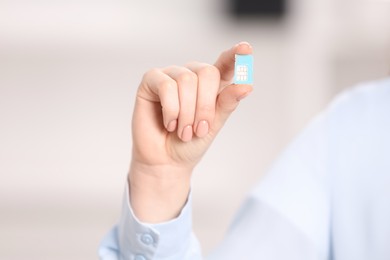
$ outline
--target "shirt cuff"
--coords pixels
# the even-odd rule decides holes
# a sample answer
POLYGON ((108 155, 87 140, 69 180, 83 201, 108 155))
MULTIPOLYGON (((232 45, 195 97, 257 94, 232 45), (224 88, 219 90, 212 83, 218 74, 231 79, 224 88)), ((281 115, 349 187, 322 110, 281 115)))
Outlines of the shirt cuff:
POLYGON ((155 224, 144 223, 137 219, 133 211, 130 203, 129 188, 127 181, 124 195, 122 213, 118 226, 118 232, 120 259, 138 260, 157 259, 178 259, 187 252, 191 245, 192 225, 191 194, 188 198, 187 201, 178 217, 167 222, 155 224))

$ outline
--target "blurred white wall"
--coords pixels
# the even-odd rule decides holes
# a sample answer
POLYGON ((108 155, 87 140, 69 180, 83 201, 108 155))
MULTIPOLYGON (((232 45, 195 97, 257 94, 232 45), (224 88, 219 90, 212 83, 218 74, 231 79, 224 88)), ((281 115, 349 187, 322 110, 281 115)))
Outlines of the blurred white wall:
POLYGON ((135 91, 144 71, 152 67, 181 64, 191 60, 213 62, 221 51, 242 40, 250 41, 255 49, 255 91, 239 108, 196 170, 193 187, 194 199, 194 226, 206 253, 222 238, 226 228, 239 204, 247 192, 261 176, 276 156, 296 133, 341 90, 360 81, 384 77, 390 70, 390 2, 385 0, 317 0, 290 0, 290 14, 283 23, 269 20, 247 20, 240 23, 224 15, 223 0, 117 1, 65 0, 0 0, 0 259, 96 259, 96 249, 101 238, 118 218, 122 193, 129 162, 131 145, 130 122, 135 91))

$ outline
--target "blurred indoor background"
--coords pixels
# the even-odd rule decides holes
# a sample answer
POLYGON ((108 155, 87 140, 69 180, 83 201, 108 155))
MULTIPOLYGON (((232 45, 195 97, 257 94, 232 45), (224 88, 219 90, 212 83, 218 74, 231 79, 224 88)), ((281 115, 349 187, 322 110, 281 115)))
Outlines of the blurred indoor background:
POLYGON ((0 259, 96 259, 98 244, 104 235, 118 219, 124 184, 128 168, 131 148, 130 123, 135 91, 144 72, 150 68, 197 60, 212 63, 223 50, 242 40, 249 41, 255 48, 255 92, 241 104, 197 169, 193 184, 194 216, 194 227, 206 254, 219 242, 243 198, 288 143, 314 115, 321 111, 334 95, 358 82, 385 77, 390 71, 390 0, 306 0, 274 1, 265 0, 257 2, 274 2, 273 6, 263 5, 247 14, 249 1, 217 0, 144 0, 140 1, 124 0, 0 0, 0 259))

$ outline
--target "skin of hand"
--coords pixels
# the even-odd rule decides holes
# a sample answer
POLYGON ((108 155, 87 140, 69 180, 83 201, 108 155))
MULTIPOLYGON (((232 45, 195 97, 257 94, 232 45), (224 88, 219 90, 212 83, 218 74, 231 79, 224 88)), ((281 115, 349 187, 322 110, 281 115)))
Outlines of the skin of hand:
POLYGON ((200 160, 230 115, 238 105, 240 100, 250 94, 253 86, 231 84, 234 71, 235 54, 252 54, 252 48, 249 43, 242 42, 223 52, 214 65, 197 62, 191 62, 182 67, 174 66, 149 70, 144 75, 137 92, 132 123, 133 144, 132 159, 128 178, 130 190, 130 200, 134 213, 140 221, 150 223, 158 223, 170 220, 178 216, 187 199, 190 188, 190 180, 193 169, 200 160))

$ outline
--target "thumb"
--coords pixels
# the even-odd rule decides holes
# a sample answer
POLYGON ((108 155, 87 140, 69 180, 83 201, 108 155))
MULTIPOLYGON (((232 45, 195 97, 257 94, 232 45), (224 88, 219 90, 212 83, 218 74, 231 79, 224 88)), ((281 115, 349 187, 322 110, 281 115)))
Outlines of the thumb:
POLYGON ((239 85, 233 84, 224 88, 220 94, 219 94, 217 99, 215 119, 213 123, 213 130, 219 131, 222 127, 230 115, 236 108, 241 100, 247 96, 252 92, 253 88, 251 85, 239 85))
POLYGON ((252 54, 253 50, 252 51, 252 46, 247 42, 240 42, 231 48, 221 53, 220 57, 217 60, 214 65, 219 69, 221 77, 221 81, 222 85, 225 85, 230 84, 232 78, 234 73, 235 61, 235 55, 238 54, 252 54))

